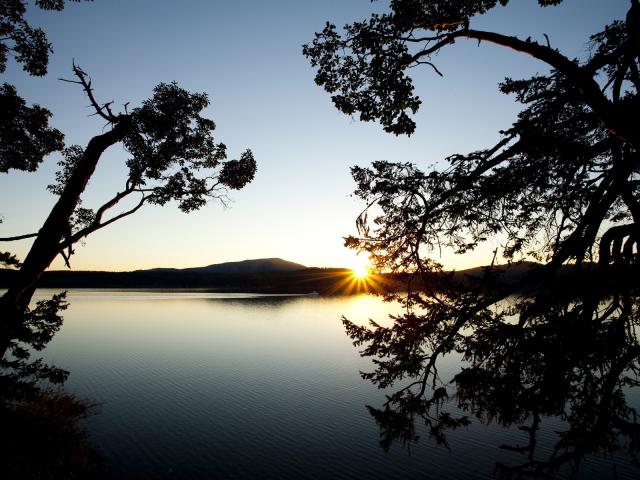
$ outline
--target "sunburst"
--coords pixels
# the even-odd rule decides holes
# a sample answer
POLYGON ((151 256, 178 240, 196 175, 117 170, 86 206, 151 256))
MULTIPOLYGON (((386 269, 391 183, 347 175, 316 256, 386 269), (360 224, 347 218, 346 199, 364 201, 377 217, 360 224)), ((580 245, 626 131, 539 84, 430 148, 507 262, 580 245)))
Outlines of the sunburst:
POLYGON ((358 279, 365 279, 369 274, 369 269, 364 265, 360 265, 353 268, 352 269, 353 276, 358 279))
POLYGON ((364 280, 371 274, 370 265, 368 259, 364 256, 357 255, 352 258, 349 265, 353 278, 357 280, 364 280))

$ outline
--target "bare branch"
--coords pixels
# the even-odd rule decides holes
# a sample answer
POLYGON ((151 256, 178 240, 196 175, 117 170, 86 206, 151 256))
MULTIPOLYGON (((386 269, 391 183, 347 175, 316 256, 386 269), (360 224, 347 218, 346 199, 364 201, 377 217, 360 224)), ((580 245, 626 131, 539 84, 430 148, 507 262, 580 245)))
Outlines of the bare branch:
POLYGON ((415 65, 427 65, 431 67, 435 72, 437 74, 442 77, 443 77, 443 75, 440 71, 432 62, 426 61, 417 61, 416 63, 415 61, 415 65))
POLYGON ((117 193, 114 197, 101 206, 96 212, 96 216, 92 223, 93 224, 99 224, 105 212, 119 203, 123 199, 134 191, 134 190, 130 188, 122 192, 117 193))
POLYGON ((146 201, 151 197, 147 196, 143 196, 137 205, 131 209, 116 216, 99 225, 96 229, 102 228, 116 221, 121 219, 134 213, 141 208, 146 201))
POLYGON ((69 80, 60 78, 59 80, 70 83, 75 83, 81 85, 85 93, 88 97, 95 112, 95 114, 100 116, 110 123, 114 123, 118 121, 118 117, 111 112, 109 106, 111 102, 101 106, 97 101, 94 96, 90 78, 74 61, 72 69, 78 80, 69 80))
POLYGON ((38 233, 36 233, 38 232, 34 233, 22 235, 10 237, 6 237, 0 238, 0 242, 5 242, 16 241, 25 239, 30 238, 37 237, 38 233))
POLYGON ((65 254, 64 249, 60 251, 60 255, 62 256, 66 267, 70 269, 71 269, 69 255, 65 254))
POLYGON ((61 81, 69 83, 77 84, 82 85, 82 83, 78 81, 61 78, 58 78, 59 81, 61 81))
MULTIPOLYGON (((74 244, 83 238, 94 232, 138 211, 151 196, 145 196, 143 195, 137 205, 131 209, 113 217, 102 223, 93 222, 92 224, 69 237, 59 244, 59 248, 62 250, 74 244)), ((106 207, 102 213, 107 210, 106 207)))

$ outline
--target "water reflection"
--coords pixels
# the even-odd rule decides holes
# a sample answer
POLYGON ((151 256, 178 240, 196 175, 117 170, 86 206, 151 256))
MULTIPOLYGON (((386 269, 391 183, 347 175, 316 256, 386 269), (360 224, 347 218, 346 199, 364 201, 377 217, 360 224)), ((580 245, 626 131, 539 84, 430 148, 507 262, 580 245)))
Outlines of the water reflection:
POLYGON ((66 385, 78 394, 96 399, 101 405, 100 415, 88 419, 90 432, 108 461, 113 478, 176 478, 352 478, 358 471, 366 478, 375 478, 380 470, 388 478, 402 478, 423 468, 420 463, 403 461, 403 457, 379 455, 375 440, 375 428, 359 408, 371 389, 361 387, 356 370, 367 362, 360 361, 341 329, 339 314, 344 313, 363 322, 375 312, 381 313, 392 310, 372 297, 327 298, 314 296, 240 298, 236 295, 184 292, 75 291, 70 292, 71 306, 65 317, 65 326, 47 348, 46 357, 68 366, 74 372, 66 385))
POLYGON ((456 445, 449 441, 452 432, 466 429, 473 421, 506 429, 506 441, 497 435, 489 438, 504 453, 495 461, 495 475, 499 478, 550 478, 581 475, 584 463, 598 456, 607 466, 605 475, 615 476, 631 464, 638 466, 637 456, 640 451, 640 425, 637 418, 640 350, 638 339, 639 306, 637 298, 630 294, 609 294, 596 286, 579 282, 580 287, 568 293, 566 287, 545 295, 514 297, 498 304, 488 301, 489 293, 475 292, 466 285, 467 292, 452 290, 439 296, 439 304, 414 303, 389 326, 361 326, 344 319, 347 332, 364 357, 372 357, 376 368, 361 376, 390 392, 384 405, 367 407, 380 429, 380 444, 387 451, 396 441, 410 448, 426 435, 455 452, 456 445), (463 361, 456 371, 438 371, 443 355, 460 355, 463 361))
POLYGON ((96 406, 61 389, 70 372, 44 362, 43 358, 31 358, 38 352, 42 351, 51 340, 62 324, 61 311, 66 310, 65 293, 40 301, 25 313, 19 328, 14 330, 11 337, 6 336, 0 342, 3 350, 0 356, 0 423, 3 428, 4 445, 0 450, 0 475, 6 479, 31 479, 102 478, 104 471, 101 459, 89 441, 79 423, 94 412, 96 406))
MULTIPOLYGON (((64 326, 42 352, 43 363, 62 365, 74 372, 64 384, 73 393, 100 402, 100 414, 86 420, 90 438, 108 463, 110 478, 398 478, 492 478, 495 474, 505 477, 541 477, 572 472, 563 466, 580 463, 580 478, 610 478, 614 463, 619 478, 637 478, 637 470, 628 468, 615 452, 636 451, 637 429, 633 410, 636 360, 626 362, 637 348, 633 331, 618 332, 613 326, 619 313, 609 314, 602 303, 599 321, 575 333, 580 320, 575 306, 548 310, 520 327, 517 312, 500 322, 487 322, 471 334, 470 330, 455 339, 456 349, 436 364, 439 383, 417 384, 402 392, 387 387, 388 404, 380 406, 384 396, 372 385, 359 379, 358 370, 371 370, 371 361, 359 357, 337 320, 342 312, 361 328, 369 318, 402 317, 404 309, 371 296, 325 298, 321 296, 253 296, 189 292, 71 291, 64 326), (611 450, 609 459, 589 465, 590 451, 611 450), (361 406, 371 404, 378 426, 361 406), (386 454, 377 445, 380 432, 388 450, 386 454), (451 449, 425 440, 430 435, 451 449), (411 455, 401 448, 402 440, 411 448, 411 455), (493 426, 484 428, 478 419, 493 426)), ((379 324, 384 330, 398 327, 390 318, 379 324)), ((41 299, 51 297, 51 292, 38 292, 41 299)), ((515 308, 505 303, 502 312, 515 308)), ((58 405, 48 411, 65 411, 58 405)), ((424 369, 424 357, 416 362, 424 369)))

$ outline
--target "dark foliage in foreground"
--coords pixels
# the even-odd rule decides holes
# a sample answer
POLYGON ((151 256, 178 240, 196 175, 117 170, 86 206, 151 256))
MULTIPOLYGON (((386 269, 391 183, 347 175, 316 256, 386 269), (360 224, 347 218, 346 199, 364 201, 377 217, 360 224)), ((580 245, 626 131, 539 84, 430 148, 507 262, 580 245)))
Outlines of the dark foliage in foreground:
POLYGON ((94 413, 95 406, 60 390, 51 389, 42 391, 36 396, 9 404, 3 403, 0 407, 0 420, 3 425, 3 432, 12 442, 6 442, 0 452, 0 473, 4 479, 10 480, 47 479, 51 480, 76 479, 97 479, 106 478, 106 469, 100 456, 90 443, 80 422, 94 413))
POLYGON ((103 478, 105 471, 101 458, 88 439, 82 425, 82 420, 95 413, 96 405, 65 392, 62 387, 69 373, 63 369, 47 364, 40 358, 32 358, 34 354, 44 349, 58 330, 62 323, 60 312, 66 309, 65 294, 61 293, 51 299, 37 302, 34 308, 27 311, 20 329, 15 331, 15 337, 2 340, 9 347, 0 360, 0 421, 6 441, 0 449, 0 477, 8 479, 64 479, 77 478, 86 479, 103 478))
MULTIPOLYGON (((530 439, 524 447, 505 446, 526 456, 521 465, 500 465, 496 472, 507 477, 553 476, 565 465, 577 468, 585 454, 618 450, 637 455, 639 432, 635 411, 626 404, 624 390, 636 385, 640 347, 636 333, 639 321, 638 245, 640 240, 639 167, 640 125, 637 121, 640 42, 640 3, 632 0, 626 18, 612 23, 590 38, 587 58, 570 59, 554 48, 548 38, 541 42, 472 29, 473 19, 508 1, 394 0, 388 13, 346 26, 342 33, 331 23, 303 50, 317 69, 316 82, 330 92, 335 105, 345 113, 380 122, 387 131, 397 134, 413 134, 415 126, 411 116, 421 105, 410 75, 413 67, 424 65, 441 74, 431 57, 455 42, 467 39, 507 47, 545 62, 551 71, 525 80, 504 79, 500 91, 512 95, 524 106, 513 125, 500 133, 491 147, 448 157, 448 169, 424 171, 413 165, 378 161, 370 167, 353 167, 357 195, 368 206, 357 221, 359 236, 346 238, 347 246, 370 254, 377 269, 411 274, 407 295, 395 297, 406 306, 406 313, 393 318, 393 326, 360 327, 344 319, 347 332, 365 356, 373 357, 376 369, 362 376, 382 387, 405 386, 390 397, 383 408, 372 408, 386 449, 395 438, 412 443, 419 434, 418 420, 438 441, 446 442, 446 429, 461 427, 474 417, 485 422, 520 425, 530 439), (509 262, 534 259, 542 263, 518 282, 506 282, 493 265, 474 281, 461 283, 454 277, 442 275, 442 266, 429 256, 445 246, 459 253, 471 252, 491 237, 502 241, 501 255, 509 262), (543 459, 536 451, 536 433, 548 415, 567 420, 551 456, 543 459), (462 355, 468 364, 453 380, 438 376, 438 359, 452 352, 462 355), (456 418, 442 406, 450 396, 466 414, 456 418), (557 277, 570 264, 572 276, 557 277)), ((542 6, 562 3, 540 0, 542 6)))
MULTIPOLYGON (((43 349, 60 327, 62 320, 60 312, 66 308, 65 295, 59 294, 24 311, 20 322, 13 328, 8 328, 9 319, 6 310, 0 310, 0 421, 5 442, 0 450, 0 476, 8 480, 37 479, 99 479, 104 477, 101 459, 88 441, 79 422, 94 411, 93 405, 64 392, 60 387, 69 374, 64 370, 47 364, 41 359, 31 359, 33 354, 43 349)), ((28 171, 36 170, 46 155, 61 150, 64 146, 64 134, 49 125, 51 112, 38 105, 29 106, 12 85, 5 83, 0 86, 0 172, 5 173, 12 169, 28 171)), ((52 49, 43 30, 31 25, 25 17, 28 3, 21 0, 0 0, 0 73, 4 72, 10 55, 30 75, 41 76, 46 74, 49 56, 52 49)), ((16 256, 8 252, 0 252, 0 267, 20 268, 22 264, 16 256)), ((65 0, 35 0, 36 7, 46 10, 64 10, 65 0)))

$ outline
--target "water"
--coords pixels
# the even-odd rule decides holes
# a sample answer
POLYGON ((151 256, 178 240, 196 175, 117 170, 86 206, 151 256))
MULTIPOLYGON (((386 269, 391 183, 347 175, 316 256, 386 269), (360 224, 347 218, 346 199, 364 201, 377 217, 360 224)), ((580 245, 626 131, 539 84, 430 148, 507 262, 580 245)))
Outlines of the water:
MULTIPOLYGON (((341 314, 361 324, 372 318, 380 322, 397 307, 368 296, 326 298, 315 296, 276 296, 156 291, 137 292, 70 290, 70 307, 66 312, 63 328, 43 353, 46 360, 72 372, 66 389, 100 404, 99 414, 85 422, 91 438, 109 464, 112 478, 186 479, 223 478, 385 478, 450 478, 463 479, 492 478, 496 462, 523 459, 517 454, 499 449, 500 444, 525 442, 525 435, 515 428, 487 427, 476 421, 468 428, 449 434, 450 450, 430 440, 423 430, 421 440, 409 450, 395 444, 387 454, 378 446, 379 430, 364 405, 381 406, 385 394, 359 377, 359 370, 371 370, 370 360, 362 359, 344 332, 340 320, 341 314)), ((629 466, 630 460, 613 457, 591 457, 582 465, 579 478, 609 478, 615 469, 620 478, 636 478, 639 471, 629 466)), ((449 356, 439 370, 443 376, 452 376, 460 361, 449 356)), ((49 297, 53 291, 38 291, 39 298, 49 297)))

